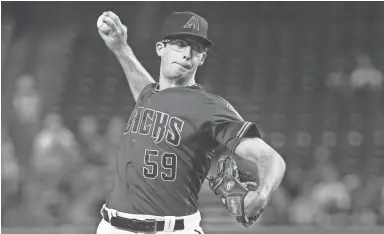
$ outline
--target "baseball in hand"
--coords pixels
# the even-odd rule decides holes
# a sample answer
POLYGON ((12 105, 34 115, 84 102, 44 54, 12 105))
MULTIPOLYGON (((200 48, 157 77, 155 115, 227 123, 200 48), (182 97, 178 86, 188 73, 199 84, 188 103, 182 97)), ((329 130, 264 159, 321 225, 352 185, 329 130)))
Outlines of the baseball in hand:
POLYGON ((99 28, 99 30, 105 34, 109 35, 111 31, 111 28, 105 23, 103 23, 99 28))
POLYGON ((100 31, 105 34, 109 35, 111 32, 111 28, 107 23, 103 22, 102 17, 104 16, 101 16, 97 21, 97 26, 100 31))

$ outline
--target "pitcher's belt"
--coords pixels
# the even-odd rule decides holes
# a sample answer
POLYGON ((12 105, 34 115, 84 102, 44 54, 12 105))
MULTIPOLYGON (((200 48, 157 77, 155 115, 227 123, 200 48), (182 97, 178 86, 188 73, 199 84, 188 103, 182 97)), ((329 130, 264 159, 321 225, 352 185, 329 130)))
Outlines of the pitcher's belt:
MULTIPOLYGON (((109 223, 113 226, 121 229, 125 229, 129 231, 136 232, 153 233, 166 230, 165 225, 165 221, 158 221, 154 219, 146 219, 144 220, 132 219, 118 216, 118 215, 115 216, 109 212, 105 206, 102 207, 101 213, 104 220, 109 223)), ((174 225, 173 230, 184 230, 184 219, 176 219, 174 225)))

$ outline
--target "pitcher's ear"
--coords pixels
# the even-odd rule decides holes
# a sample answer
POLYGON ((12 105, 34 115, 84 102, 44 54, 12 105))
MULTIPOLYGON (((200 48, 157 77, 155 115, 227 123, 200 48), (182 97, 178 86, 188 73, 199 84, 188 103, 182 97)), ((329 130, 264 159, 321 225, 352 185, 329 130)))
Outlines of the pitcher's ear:
POLYGON ((202 66, 203 65, 205 60, 207 56, 207 54, 205 51, 203 54, 202 52, 201 62, 200 60, 199 66, 202 66))
POLYGON ((156 52, 159 57, 161 57, 163 53, 165 46, 166 45, 162 42, 157 42, 156 45, 156 52))

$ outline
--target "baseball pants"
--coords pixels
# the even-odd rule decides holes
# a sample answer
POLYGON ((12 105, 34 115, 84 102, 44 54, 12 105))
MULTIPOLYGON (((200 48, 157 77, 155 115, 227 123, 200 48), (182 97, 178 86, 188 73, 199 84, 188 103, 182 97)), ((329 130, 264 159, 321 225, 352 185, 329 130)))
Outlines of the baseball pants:
MULTIPOLYGON (((104 205, 104 209, 108 211, 108 215, 114 214, 116 216, 131 219, 142 220, 149 219, 153 219, 157 221, 165 221, 164 230, 160 230, 155 233, 160 234, 167 234, 171 233, 178 234, 205 234, 200 226, 201 218, 200 212, 195 212, 197 213, 191 215, 178 217, 172 216, 159 216, 145 215, 129 214, 110 209, 104 205), (184 230, 174 230, 175 220, 179 219, 184 219, 184 230)), ((145 233, 143 232, 135 232, 129 231, 125 229, 121 229, 113 226, 103 218, 99 224, 97 228, 97 234, 130 234, 130 233, 134 234, 145 233)))

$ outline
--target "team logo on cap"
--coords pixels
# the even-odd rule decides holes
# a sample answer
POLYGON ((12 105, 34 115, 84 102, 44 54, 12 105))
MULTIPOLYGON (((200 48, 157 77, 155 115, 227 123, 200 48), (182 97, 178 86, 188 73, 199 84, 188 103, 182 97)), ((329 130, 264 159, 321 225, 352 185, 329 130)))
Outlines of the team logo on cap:
POLYGON ((183 28, 191 28, 197 31, 199 31, 199 24, 198 20, 196 16, 192 16, 184 26, 183 28))

